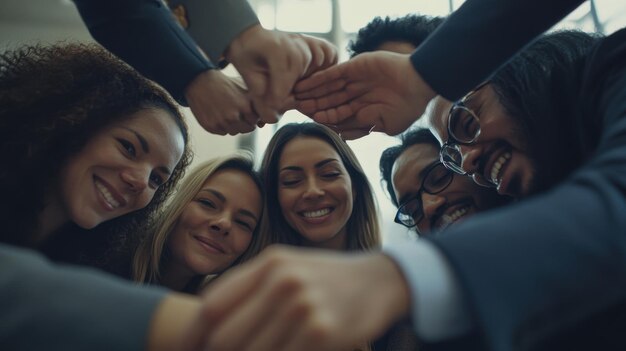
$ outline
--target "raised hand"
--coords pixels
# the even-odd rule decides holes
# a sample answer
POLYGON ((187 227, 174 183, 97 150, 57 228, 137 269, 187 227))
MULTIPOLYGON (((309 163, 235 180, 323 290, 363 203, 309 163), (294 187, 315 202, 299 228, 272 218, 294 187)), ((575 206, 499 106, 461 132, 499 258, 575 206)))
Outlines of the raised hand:
POLYGON ((354 139, 368 134, 372 131, 383 132, 390 135, 398 134, 405 130, 422 115, 429 101, 435 96, 435 92, 430 88, 413 67, 408 55, 399 54, 383 51, 363 53, 348 61, 316 73, 298 83, 295 88, 295 94, 299 111, 311 117, 317 122, 328 125, 340 132, 345 139, 354 139))
POLYGON ((298 34, 266 30, 259 25, 255 25, 240 33, 230 44, 225 54, 227 60, 233 64, 244 80, 252 97, 254 107, 262 123, 277 123, 280 111, 292 94, 293 85, 303 77, 321 68, 325 68, 337 61, 336 49, 326 41, 298 34))
POLYGON ((252 108, 252 103, 243 84, 217 70, 208 70, 197 76, 187 88, 185 93, 186 99, 196 119, 203 128, 212 133, 222 135, 228 134, 233 135, 240 133, 246 133, 254 130, 259 118, 252 108))

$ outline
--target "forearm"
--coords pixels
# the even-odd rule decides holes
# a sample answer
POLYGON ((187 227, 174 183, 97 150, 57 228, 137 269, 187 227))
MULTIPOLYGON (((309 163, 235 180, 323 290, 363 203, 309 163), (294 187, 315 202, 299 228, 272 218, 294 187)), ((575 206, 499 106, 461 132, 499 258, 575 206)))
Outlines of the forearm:
POLYGON ((539 35, 544 32, 583 2, 585 0, 553 0, 548 7, 542 0, 469 0, 448 18, 412 55, 411 59, 414 67, 437 93, 452 101, 456 100, 479 84, 517 52, 539 35))
MULTIPOLYGON (((104 1, 86 0, 75 0, 76 5, 84 21, 95 40, 146 76, 160 84, 170 92, 179 102, 184 103, 183 95, 185 87, 200 73, 215 66, 209 60, 205 58, 192 39, 175 20, 170 11, 161 1, 133 0, 108 0, 104 1)), ((212 36, 216 33, 207 33, 212 36)))
POLYGON ((128 282, 105 275, 95 270, 52 265, 40 256, 32 252, 8 246, 0 245, 0 308, 3 312, 0 321, 0 343, 8 350, 29 350, 45 348, 47 350, 144 350, 146 343, 146 336, 155 310, 165 295, 165 291, 158 289, 150 289, 137 287, 128 282))
POLYGON ((171 294, 162 300, 155 312, 152 318, 148 334, 147 347, 147 351, 170 351, 181 350, 181 344, 189 343, 194 344, 196 342, 190 342, 189 337, 195 336, 190 333, 196 325, 200 311, 200 302, 198 298, 191 296, 180 294, 171 294))
POLYGON ((211 61, 216 63, 223 59, 223 55, 231 42, 242 32, 251 26, 259 24, 259 20, 247 0, 181 0, 179 1, 170 1, 170 6, 175 7, 180 5, 183 6, 187 15, 188 23, 187 31, 203 51, 207 54, 211 61))

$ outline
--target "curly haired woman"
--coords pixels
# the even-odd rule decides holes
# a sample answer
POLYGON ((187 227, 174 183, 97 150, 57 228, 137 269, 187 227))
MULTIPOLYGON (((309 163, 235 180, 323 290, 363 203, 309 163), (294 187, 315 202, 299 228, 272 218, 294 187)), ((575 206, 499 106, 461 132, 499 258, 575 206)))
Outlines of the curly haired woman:
POLYGON ((0 174, 0 190, 4 197, 0 214, 0 241, 36 249, 59 261, 92 265, 126 275, 119 268, 129 269, 129 262, 120 263, 117 248, 128 247, 123 242, 149 219, 166 198, 190 161, 187 127, 177 106, 166 92, 97 45, 61 44, 52 46, 26 46, 0 54, 0 158, 4 162, 0 174))

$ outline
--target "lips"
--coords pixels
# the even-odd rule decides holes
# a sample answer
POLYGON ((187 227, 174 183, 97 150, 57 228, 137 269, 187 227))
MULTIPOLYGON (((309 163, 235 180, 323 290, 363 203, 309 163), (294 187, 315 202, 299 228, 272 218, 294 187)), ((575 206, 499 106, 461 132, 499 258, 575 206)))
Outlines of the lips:
POLYGON ((225 254, 225 250, 221 244, 214 240, 209 238, 197 235, 198 236, 194 236, 195 239, 199 241, 204 248, 208 251, 212 253, 216 253, 214 252, 225 254))
POLYGON ((316 209, 318 210, 303 211, 299 212, 300 215, 307 218, 317 218, 322 217, 331 213, 333 209, 330 207, 325 207, 327 208, 316 209))
POLYGON ((116 209, 122 207, 126 205, 126 201, 111 185, 102 179, 98 177, 94 176, 94 183, 96 188, 101 195, 105 202, 109 205, 110 209, 116 209))
POLYGON ((511 150, 510 146, 504 143, 497 143, 487 150, 482 160, 478 174, 480 174, 484 182, 489 183, 496 187, 500 184, 502 175, 511 157, 511 150))

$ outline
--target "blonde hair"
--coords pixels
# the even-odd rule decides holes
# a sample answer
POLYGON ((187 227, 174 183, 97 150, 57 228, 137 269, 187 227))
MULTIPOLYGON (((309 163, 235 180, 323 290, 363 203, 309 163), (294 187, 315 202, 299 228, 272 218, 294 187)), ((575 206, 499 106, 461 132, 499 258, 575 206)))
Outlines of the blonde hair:
MULTIPOLYGON (((263 197, 263 192, 258 175, 254 170, 252 153, 241 151, 230 155, 215 158, 200 164, 190 171, 154 222, 149 233, 142 240, 134 254, 132 265, 132 279, 139 283, 147 283, 158 284, 161 280, 161 271, 168 255, 166 246, 169 236, 186 206, 193 200, 208 178, 218 171, 224 169, 233 169, 240 170, 250 175, 257 185, 263 197)), ((257 254, 262 246, 257 243, 261 239, 259 235, 259 224, 254 231, 250 245, 241 257, 232 264, 235 265, 257 254)), ((211 275, 204 278, 211 278, 211 275)))
POLYGON ((321 124, 308 122, 287 124, 279 129, 268 144, 261 166, 261 172, 264 188, 266 192, 263 218, 261 222, 261 236, 266 236, 272 242, 301 246, 301 236, 287 223, 281 210, 278 198, 278 164, 285 145, 296 137, 305 136, 317 138, 331 145, 339 155, 349 174, 356 195, 352 213, 346 225, 348 236, 346 251, 368 251, 380 248, 380 231, 377 213, 377 207, 371 186, 359 162, 351 148, 331 129, 321 124))

